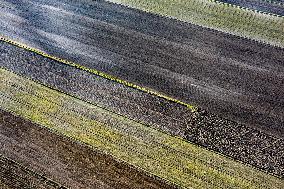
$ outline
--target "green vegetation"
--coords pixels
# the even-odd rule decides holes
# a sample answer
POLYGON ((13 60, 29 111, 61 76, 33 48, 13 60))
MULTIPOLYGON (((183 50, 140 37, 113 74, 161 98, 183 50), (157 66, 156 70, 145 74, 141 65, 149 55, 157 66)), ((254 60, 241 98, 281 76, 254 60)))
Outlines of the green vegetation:
POLYGON ((284 17, 269 15, 227 4, 214 1, 215 0, 108 0, 108 1, 128 6, 134 8, 140 9, 144 11, 174 18, 187 22, 218 30, 240 36, 260 41, 277 46, 284 47, 284 17))
POLYGON ((187 142, 177 137, 170 136, 166 134, 98 107, 46 87, 2 69, 0 69, 0 106, 5 109, 46 127, 73 139, 83 142, 106 153, 110 154, 120 160, 140 168, 151 174, 158 176, 170 182, 177 184, 183 188, 218 188, 222 186, 225 188, 253 188, 257 189, 264 188, 284 188, 284 183, 279 179, 237 162, 187 142))

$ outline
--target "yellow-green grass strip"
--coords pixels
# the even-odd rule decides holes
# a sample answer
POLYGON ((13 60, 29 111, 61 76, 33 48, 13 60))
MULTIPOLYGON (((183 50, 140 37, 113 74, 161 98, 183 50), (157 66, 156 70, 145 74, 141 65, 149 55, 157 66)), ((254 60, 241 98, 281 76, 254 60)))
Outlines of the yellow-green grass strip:
POLYGON ((0 33, 0 41, 4 41, 5 42, 16 46, 22 48, 40 55, 45 57, 56 61, 82 70, 96 75, 104 78, 121 84, 130 87, 150 94, 167 100, 187 107, 188 108, 193 112, 197 111, 197 107, 191 104, 189 104, 179 100, 160 93, 151 89, 143 87, 121 79, 111 75, 95 69, 89 68, 78 63, 73 62, 69 61, 68 60, 53 56, 42 51, 38 49, 30 47, 26 45, 3 36, 0 33))
POLYGON ((247 9, 237 6, 212 0, 107 0, 110 2, 121 4, 129 7, 138 9, 163 16, 169 17, 194 24, 228 33, 238 36, 255 40, 261 42, 280 47, 284 47, 284 17, 269 14, 265 14, 252 10, 247 9))
POLYGON ((171 136, 118 115, 96 106, 59 92, 3 69, 0 69, 0 108, 13 112, 22 117, 30 120, 56 132, 78 141, 82 142, 111 155, 118 159, 143 170, 148 173, 159 177, 170 183, 174 183, 182 188, 250 188, 260 189, 265 188, 276 189, 284 187, 283 181, 278 178, 260 171, 250 166, 242 164, 231 159, 207 150, 185 141, 178 137, 171 136))

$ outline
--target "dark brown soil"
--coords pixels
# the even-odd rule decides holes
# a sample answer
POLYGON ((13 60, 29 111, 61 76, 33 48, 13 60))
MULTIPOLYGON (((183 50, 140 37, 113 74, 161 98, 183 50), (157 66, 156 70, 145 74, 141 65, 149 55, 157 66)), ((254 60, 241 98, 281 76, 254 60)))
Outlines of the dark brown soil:
MULTIPOLYGON (((155 189, 160 188, 164 189, 171 188, 175 188, 175 186, 166 183, 158 178, 148 175, 144 172, 136 169, 122 162, 117 161, 111 156, 90 148, 82 144, 77 143, 51 132, 46 129, 39 126, 28 121, 1 110, 0 113, 0 154, 20 163, 28 169, 33 170, 43 176, 45 185, 56 185, 51 179, 69 188, 80 189, 101 189, 115 188, 119 189, 134 188, 148 188, 155 189), (50 180, 46 181, 47 176, 50 180)), ((18 185, 25 186, 35 186, 40 189, 41 184, 40 179, 42 178, 37 179, 18 165, 2 157, 0 166, 5 167, 5 169, 1 169, 1 173, 0 180, 5 184, 14 188, 19 188, 18 185)))

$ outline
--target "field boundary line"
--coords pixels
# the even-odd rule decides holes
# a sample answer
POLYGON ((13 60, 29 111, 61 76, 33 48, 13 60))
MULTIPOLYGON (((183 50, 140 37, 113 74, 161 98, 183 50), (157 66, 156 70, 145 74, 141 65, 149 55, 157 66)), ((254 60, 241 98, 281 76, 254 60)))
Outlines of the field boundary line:
POLYGON ((197 107, 193 105, 187 103, 171 97, 160 93, 149 88, 143 87, 138 85, 119 78, 117 77, 95 69, 86 67, 74 62, 48 54, 40 50, 26 45, 8 38, 4 37, 0 34, 0 41, 2 41, 13 45, 24 49, 35 53, 47 58, 51 59, 66 65, 71 66, 76 68, 93 74, 98 76, 112 81, 123 85, 129 87, 136 89, 149 94, 152 95, 156 96, 160 98, 165 99, 171 102, 172 102, 185 106, 191 110, 191 112, 195 112, 197 109, 197 107))

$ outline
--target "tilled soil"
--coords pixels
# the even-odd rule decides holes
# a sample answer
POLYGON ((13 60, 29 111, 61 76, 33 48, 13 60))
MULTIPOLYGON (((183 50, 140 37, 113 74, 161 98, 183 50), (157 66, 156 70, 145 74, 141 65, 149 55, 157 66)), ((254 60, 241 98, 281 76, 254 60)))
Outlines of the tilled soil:
POLYGON ((15 113, 23 117, 71 138, 85 143, 93 147, 110 154, 119 159, 144 170, 152 174, 186 188, 213 188, 219 185, 224 186, 224 188, 283 188, 284 184, 281 179, 275 177, 262 172, 252 167, 228 158, 186 142, 178 137, 171 136, 124 117, 91 104, 53 90, 3 69, 0 69, 1 74, 1 106, 5 109, 15 113))
MULTIPOLYGON (((127 188, 175 188, 175 186, 166 183, 158 178, 147 175, 145 172, 138 170, 122 162, 115 161, 110 155, 104 154, 96 150, 75 142, 51 132, 40 126, 1 110, 0 117, 0 154, 20 163, 27 168, 24 169, 9 165, 9 160, 1 161, 1 166, 7 167, 1 171, 12 173, 21 174, 24 179, 18 182, 24 186, 31 186, 31 182, 37 189, 41 185, 36 183, 37 180, 23 170, 30 169, 55 181, 69 188, 75 189, 112 188, 122 189, 127 188)), ((18 184, 14 182, 15 176, 6 174, 0 178, 0 181, 9 186, 13 183, 18 184)), ((53 183, 44 181, 47 183, 53 183)))
POLYGON ((207 148, 234 158, 243 162, 254 166, 283 178, 284 176, 284 142, 283 138, 276 138, 272 136, 255 129, 249 128, 243 125, 219 117, 208 113, 204 111, 199 111, 194 113, 191 124, 188 124, 188 128, 186 132, 186 139, 207 148))

